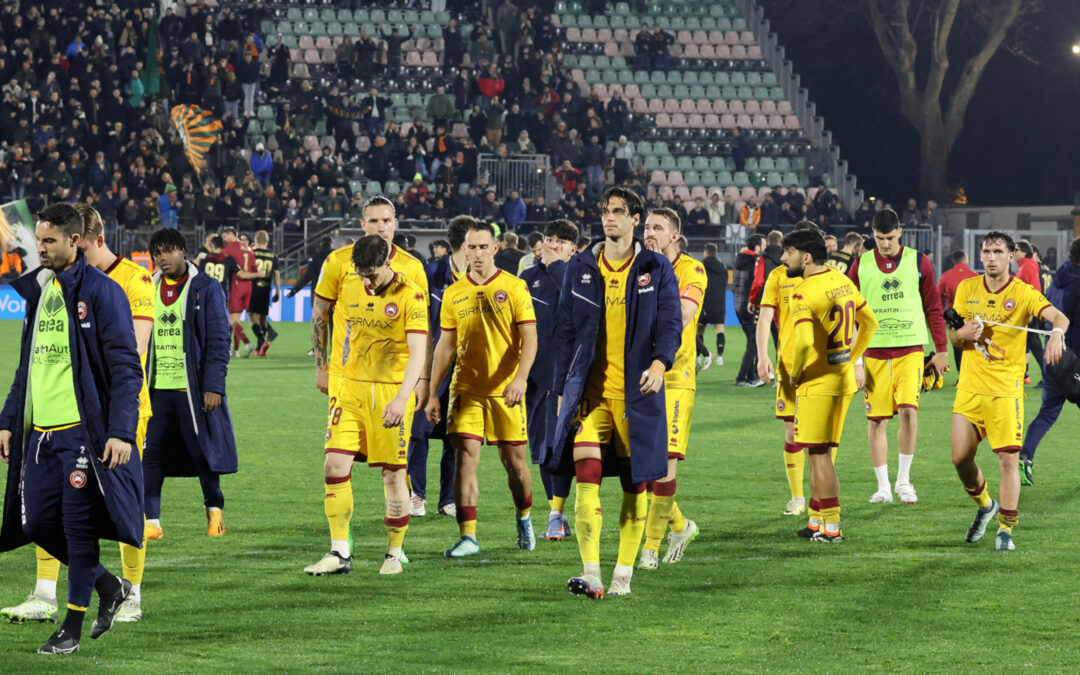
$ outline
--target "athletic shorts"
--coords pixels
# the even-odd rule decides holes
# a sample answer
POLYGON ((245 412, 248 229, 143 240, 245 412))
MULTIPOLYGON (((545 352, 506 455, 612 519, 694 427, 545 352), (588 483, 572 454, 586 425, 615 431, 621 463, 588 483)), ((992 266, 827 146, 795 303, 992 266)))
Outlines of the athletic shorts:
POLYGON ((794 420, 796 404, 796 394, 795 387, 785 369, 783 365, 778 365, 775 374, 777 379, 775 407, 775 417, 786 422, 794 420))
POLYGON ((884 420, 892 418, 900 408, 918 409, 924 369, 924 354, 920 351, 890 359, 876 359, 868 356, 864 357, 865 386, 864 393, 866 416, 868 420, 884 420))
POLYGON ((269 285, 261 287, 255 285, 252 290, 251 297, 248 309, 248 312, 253 314, 268 315, 271 303, 272 287, 269 285))
POLYGON ((691 421, 694 405, 696 391, 688 389, 665 388, 668 429, 668 459, 685 460, 690 433, 691 421))
POLYGON ((240 313, 248 309, 252 298, 252 287, 251 283, 244 283, 234 282, 229 295, 228 304, 229 314, 240 313))
POLYGON ((600 447, 609 443, 613 444, 617 457, 630 458, 629 431, 625 400, 604 398, 599 401, 584 400, 575 423, 576 431, 574 447, 600 447))
POLYGON ((143 455, 147 430, 149 421, 152 417, 148 416, 140 416, 138 422, 136 440, 136 445, 141 459, 143 455))
POLYGON ((451 391, 447 415, 447 434, 480 441, 492 445, 503 443, 515 445, 523 445, 527 443, 527 415, 524 403, 512 407, 507 405, 503 397, 486 397, 476 396, 466 393, 458 394, 451 391))
POLYGON ((837 447, 841 439, 845 419, 853 394, 832 395, 828 394, 807 394, 797 392, 794 419, 794 443, 804 446, 818 446, 837 447))
POLYGON ((1024 398, 1001 397, 957 391, 952 413, 962 416, 975 427, 980 440, 987 439, 991 449, 994 453, 1019 451, 1023 445, 1024 418, 1024 398))
POLYGON ((414 392, 410 394, 402 422, 395 427, 385 428, 382 421, 383 410, 397 394, 401 385, 390 383, 377 383, 348 380, 338 387, 337 396, 331 396, 324 452, 351 455, 355 461, 366 461, 369 466, 396 469, 405 469, 407 464, 407 447, 416 401, 414 392))

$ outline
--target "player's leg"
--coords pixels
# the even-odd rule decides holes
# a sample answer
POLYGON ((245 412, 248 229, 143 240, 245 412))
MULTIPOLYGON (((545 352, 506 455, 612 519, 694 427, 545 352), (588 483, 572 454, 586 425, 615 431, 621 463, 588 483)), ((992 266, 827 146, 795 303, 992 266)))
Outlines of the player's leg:
POLYGON ((999 550, 1013 550, 1015 546, 1013 539, 1013 529, 1018 522, 1018 507, 1021 485, 1019 470, 1019 452, 1021 448, 1024 411, 1022 398, 986 397, 984 403, 988 408, 990 422, 987 426, 987 439, 998 460, 1001 471, 999 490, 999 499, 1000 507, 997 516, 999 523, 995 547, 999 550))
POLYGON ((976 409, 970 406, 972 395, 962 392, 958 392, 954 408, 951 437, 952 461, 965 491, 976 502, 978 509, 974 520, 967 532, 965 540, 970 543, 978 541, 983 535, 988 524, 998 512, 999 507, 996 501, 990 497, 985 478, 975 461, 977 447, 983 436, 979 426, 965 415, 956 411, 965 409, 968 415, 978 414, 976 409))
MULTIPOLYGON (((675 502, 677 465, 678 459, 669 457, 667 475, 663 479, 651 482, 649 486, 651 494, 647 501, 647 515, 645 525, 645 540, 641 552, 641 559, 637 566, 642 569, 657 569, 659 559, 658 552, 660 544, 671 522, 673 511, 677 508, 675 502)), ((626 497, 624 488, 624 506, 626 506, 626 497)), ((681 520, 685 530, 685 519, 681 520)))
POLYGON ((147 432, 142 461, 144 478, 144 508, 146 519, 145 533, 148 539, 158 539, 164 536, 161 522, 161 497, 164 479, 165 452, 179 435, 177 417, 181 413, 172 406, 174 398, 169 396, 169 392, 150 389, 151 409, 155 412, 148 423, 147 432))
POLYGON ((482 438, 456 434, 451 437, 456 453, 455 498, 460 539, 455 546, 445 552, 446 557, 465 557, 479 552, 477 536, 477 513, 478 489, 477 472, 482 444, 482 438))
POLYGON ((440 463, 440 485, 438 511, 439 515, 456 516, 457 510, 454 498, 455 466, 455 453, 451 444, 445 438, 441 441, 442 449, 440 463))
POLYGON ((426 493, 427 463, 429 451, 429 441, 428 436, 431 430, 431 426, 424 415, 414 416, 414 424, 408 446, 408 472, 411 482, 410 507, 410 516, 422 517, 426 515, 426 493))
POLYGON ((254 351, 255 355, 261 355, 262 349, 265 343, 265 336, 261 321, 262 321, 262 316, 253 312, 249 312, 248 316, 251 326, 252 331, 256 338, 256 343, 254 351))
POLYGON ((843 536, 840 526, 839 483, 830 455, 830 446, 826 444, 807 444, 807 449, 810 468, 810 482, 812 499, 821 515, 822 524, 810 539, 815 540, 837 540, 843 536))
POLYGON ((550 510, 548 526, 542 538, 554 541, 560 541, 571 536, 571 529, 565 513, 567 500, 569 496, 573 480, 571 476, 553 473, 541 467, 540 471, 547 495, 550 510))
MULTIPOLYGON (((223 520, 224 497, 220 487, 220 475, 213 471, 208 463, 189 413, 178 416, 180 434, 185 448, 198 477, 204 500, 204 508, 207 520, 207 536, 223 536, 226 531, 223 520)), ((169 392, 170 396, 182 399, 175 404, 186 408, 186 392, 169 392)))
POLYGON ((535 549, 535 535, 531 524, 532 494, 532 477, 525 444, 517 443, 498 443, 499 456, 507 476, 507 481, 514 503, 517 534, 518 549, 530 551, 535 549))
MULTIPOLYGON (((619 545, 617 559, 608 593, 612 595, 629 595, 634 566, 645 529, 647 514, 649 508, 645 490, 645 483, 633 483, 628 461, 620 478, 622 493, 619 521, 619 545)), ((617 445, 622 444, 616 440, 617 445)))
POLYGON ((382 467, 382 477, 386 495, 384 524, 388 534, 388 544, 380 574, 396 574, 402 572, 402 550, 404 538, 409 524, 409 492, 406 482, 404 468, 382 467))
POLYGON ((839 396, 827 395, 798 395, 796 410, 796 443, 806 446, 810 465, 811 501, 811 518, 818 521, 817 531, 811 534, 810 539, 816 542, 836 543, 843 540, 840 518, 839 484, 833 460, 833 450, 839 443, 851 398, 851 394, 839 396))
POLYGON ((783 422, 785 431, 782 457, 784 461, 786 479, 789 485, 790 497, 784 509, 784 515, 800 515, 805 511, 806 503, 804 488, 805 458, 803 448, 794 442, 794 415, 796 404, 794 388, 784 366, 780 363, 776 376, 775 417, 783 422))
POLYGON ((873 468, 877 482, 877 488, 870 499, 870 503, 892 503, 893 497, 888 466, 888 446, 887 425, 894 415, 893 386, 891 374, 893 360, 864 357, 865 386, 864 393, 870 454, 873 468))
MULTIPOLYGON (((144 521, 143 536, 140 548, 121 542, 119 545, 124 579, 130 581, 132 585, 131 592, 116 616, 116 620, 122 622, 135 622, 141 620, 142 616, 141 607, 141 584, 144 572, 147 546, 146 529, 144 521)), ((145 443, 146 433, 150 416, 139 418, 136 439, 136 447, 141 457, 145 443)))
POLYGON ((1027 429, 1019 459, 1022 485, 1033 485, 1033 463, 1034 455, 1040 442, 1056 421, 1066 400, 1050 379, 1043 379, 1042 401, 1039 412, 1027 429))
POLYGON ((359 424, 358 409, 339 382, 331 384, 331 393, 324 447, 324 512, 327 518, 331 541, 330 552, 317 562, 304 568, 307 574, 314 576, 349 573, 352 569, 351 550, 351 520, 354 510, 354 501, 351 480, 351 474, 355 456, 363 450, 359 424))
POLYGON ((572 578, 567 584, 571 592, 596 599, 603 597, 604 591, 600 574, 600 538, 603 518, 599 491, 603 473, 601 445, 610 441, 614 420, 607 406, 600 402, 584 401, 583 413, 576 421, 577 433, 574 441, 573 454, 576 482, 575 519, 576 536, 583 569, 581 576, 572 578))
POLYGON ((715 324, 715 331, 716 351, 715 358, 716 364, 722 366, 723 364, 723 355, 726 343, 725 326, 721 319, 720 323, 715 324))
POLYGON ((902 405, 898 410, 899 425, 898 434, 898 468, 894 490, 896 495, 902 503, 913 504, 917 502, 917 495, 910 479, 910 471, 914 455, 917 439, 918 427, 917 408, 902 405))

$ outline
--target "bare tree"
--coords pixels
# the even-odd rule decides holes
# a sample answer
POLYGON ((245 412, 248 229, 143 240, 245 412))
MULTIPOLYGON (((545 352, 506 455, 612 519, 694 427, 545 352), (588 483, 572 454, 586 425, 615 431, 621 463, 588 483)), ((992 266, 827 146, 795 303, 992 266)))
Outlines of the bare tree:
MULTIPOLYGON (((988 63, 1013 31, 1022 16, 1037 9, 1037 0, 868 0, 869 15, 878 43, 899 84, 902 113, 915 128, 920 138, 920 193, 923 198, 943 198, 948 191, 947 162, 955 143, 962 130, 967 109, 988 63), (970 37, 964 42, 976 44, 973 52, 955 69, 950 60, 950 39, 960 31, 956 29, 958 18, 978 33, 978 38, 970 37), (926 49, 925 60, 919 61, 920 46, 926 49)), ((963 50, 953 47, 953 54, 963 50)))

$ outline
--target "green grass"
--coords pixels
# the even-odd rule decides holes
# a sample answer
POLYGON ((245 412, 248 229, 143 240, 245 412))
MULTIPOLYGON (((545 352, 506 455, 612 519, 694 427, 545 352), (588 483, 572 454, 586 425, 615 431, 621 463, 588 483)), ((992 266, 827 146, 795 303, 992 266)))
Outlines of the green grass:
MULTIPOLYGON (((679 503, 703 530, 681 563, 635 573, 633 595, 592 602, 569 595, 564 582, 581 570, 576 544, 539 542, 534 554, 515 550, 511 502, 496 454, 486 449, 482 468, 479 534, 483 555, 453 562, 441 555, 458 537, 454 520, 436 516, 413 519, 405 543, 412 562, 396 579, 377 575, 385 543, 379 474, 362 466, 355 469, 354 573, 342 577, 310 578, 301 571, 329 548, 322 502, 322 446, 325 398, 315 388, 305 325, 279 324, 281 335, 267 358, 232 363, 228 394, 238 438, 241 472, 224 478, 227 536, 208 539, 196 479, 167 479, 163 499, 165 538, 150 543, 141 624, 119 624, 101 641, 84 640, 82 654, 66 659, 34 656, 52 626, 0 624, 0 647, 6 672, 40 672, 88 663, 125 671, 203 671, 222 667, 237 671, 580 671, 627 672, 689 670, 737 672, 968 671, 1076 671, 1080 666, 1076 476, 1073 459, 1076 412, 1069 408, 1038 450, 1035 488, 1024 488, 1015 553, 995 553, 991 535, 975 546, 962 543, 974 510, 950 464, 949 435, 952 375, 945 390, 924 395, 913 478, 921 500, 916 506, 866 504, 874 488, 859 397, 853 402, 838 460, 846 541, 835 547, 812 545, 793 536, 803 520, 780 515, 788 496, 781 455, 782 427, 772 417, 773 389, 732 387, 743 342, 739 329, 729 331, 727 364, 701 375, 689 459, 680 466, 679 503)), ((28 546, 0 557, 0 605, 16 604, 33 588, 34 554, 28 546)), ((608 480, 600 492, 607 507, 602 554, 605 582, 609 581, 617 543, 618 481, 608 480)), ((7 378, 16 364, 19 323, 0 321, 0 370, 7 378)), ((536 523, 542 529, 548 509, 535 471, 536 523)), ((985 446, 979 456, 996 494, 998 470, 985 446)), ((115 543, 103 543, 103 562, 119 572, 115 543)), ((1037 414, 1039 391, 1029 388, 1027 418, 1037 414)), ((431 454, 428 485, 437 488, 437 458, 431 454)))

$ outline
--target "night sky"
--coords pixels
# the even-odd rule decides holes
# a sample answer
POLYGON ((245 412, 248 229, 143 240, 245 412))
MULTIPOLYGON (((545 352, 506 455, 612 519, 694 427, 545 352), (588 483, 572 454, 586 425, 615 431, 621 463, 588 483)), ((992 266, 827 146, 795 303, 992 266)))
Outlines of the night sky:
MULTIPOLYGON (((1022 45, 1036 63, 1000 49, 990 62, 967 111, 964 128, 954 148, 949 165, 950 184, 963 183, 971 205, 1038 205, 1072 203, 1074 193, 1080 189, 1080 58, 1071 54, 1071 45, 1080 41, 1080 3, 1076 0, 1042 0, 1043 11, 1025 20, 1022 45)), ((760 0, 772 25, 816 107, 865 193, 899 205, 917 192, 919 163, 917 133, 899 111, 898 85, 880 50, 867 16, 849 8, 866 0, 831 0, 811 2, 795 0, 760 0)), ((979 31, 958 20, 949 49, 954 71, 979 31)))

